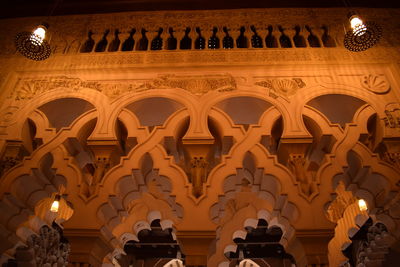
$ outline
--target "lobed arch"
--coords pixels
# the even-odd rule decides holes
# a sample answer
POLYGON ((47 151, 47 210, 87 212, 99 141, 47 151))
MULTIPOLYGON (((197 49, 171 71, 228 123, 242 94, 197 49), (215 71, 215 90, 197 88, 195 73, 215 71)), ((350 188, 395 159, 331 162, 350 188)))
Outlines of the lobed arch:
MULTIPOLYGON (((25 121, 25 119, 30 117, 32 113, 36 113, 41 112, 41 114, 34 115, 37 119, 39 119, 38 115, 43 116, 46 114, 39 108, 50 103, 56 103, 52 101, 62 101, 62 99, 76 99, 79 101, 85 101, 88 105, 92 106, 100 120, 105 120, 104 116, 107 117, 106 113, 106 106, 108 106, 108 101, 106 97, 99 92, 90 92, 85 94, 81 92, 65 92, 60 98, 60 93, 57 89, 56 91, 53 90, 34 97, 24 104, 19 110, 15 112, 13 118, 9 124, 7 129, 8 135, 13 137, 14 140, 16 137, 21 138, 19 131, 22 127, 25 121), (97 101, 93 101, 95 98, 97 101), (95 96, 94 98, 93 93, 95 96)), ((42 118, 42 123, 49 123, 47 116, 44 122, 42 118)), ((86 113, 91 111, 87 110, 79 115, 81 116, 86 112, 86 113)), ((76 120, 79 116, 75 116, 76 120)))
POLYGON ((265 220, 272 226, 279 226, 283 231, 283 237, 281 241, 285 247, 291 242, 294 235, 294 228, 290 225, 297 220, 299 214, 296 206, 288 200, 287 196, 282 194, 282 184, 277 176, 265 173, 265 169, 260 167, 255 161, 257 154, 252 154, 249 150, 243 158, 243 169, 237 169, 236 175, 225 176, 223 188, 223 195, 219 196, 218 202, 211 206, 210 211, 210 217, 220 226, 217 230, 217 240, 215 252, 208 262, 209 266, 219 266, 219 264, 225 264, 222 255, 229 251, 236 250, 236 246, 232 240, 237 236, 243 237, 246 233, 242 230, 247 226, 254 226, 254 221, 261 218, 265 220), (273 215, 272 211, 279 211, 273 215))
MULTIPOLYGON (((203 104, 203 110, 202 114, 208 114, 212 108, 218 107, 217 104, 230 99, 239 98, 247 98, 248 100, 253 99, 257 102, 261 101, 265 102, 268 108, 266 108, 264 114, 267 110, 272 108, 278 110, 282 117, 284 125, 283 129, 284 129, 283 135, 291 134, 292 130, 299 131, 305 131, 304 126, 297 123, 296 118, 292 119, 291 110, 285 105, 279 101, 270 97, 264 93, 257 91, 246 91, 239 90, 231 92, 220 94, 208 94, 203 96, 201 100, 203 104)), ((263 116, 261 113, 257 125, 262 125, 261 121, 263 116)))
POLYGON ((98 206, 97 213, 97 217, 102 223, 101 229, 103 233, 112 245, 118 251, 122 251, 124 244, 130 240, 134 240, 139 241, 137 237, 138 233, 144 229, 151 229, 150 226, 154 220, 159 220, 162 228, 169 228, 178 223, 183 216, 183 211, 182 206, 175 202, 176 199, 173 193, 173 179, 160 175, 159 170, 153 166, 153 160, 151 154, 145 154, 140 160, 140 168, 132 170, 132 174, 124 177, 120 177, 116 182, 113 189, 114 193, 108 195, 106 203, 104 201, 98 206))
POLYGON ((2 186, 0 190, 0 195, 5 194, 15 178, 21 175, 29 175, 34 171, 32 170, 40 169, 40 164, 49 152, 58 159, 54 161, 58 165, 57 169, 57 173, 61 174, 65 172, 65 177, 75 177, 70 180, 74 186, 78 184, 81 179, 80 170, 79 172, 78 167, 71 163, 71 158, 63 145, 66 140, 71 137, 75 137, 77 132, 84 128, 86 124, 97 119, 97 115, 95 111, 91 111, 80 119, 75 121, 70 127, 70 129, 63 129, 52 136, 48 136, 49 139, 39 147, 30 154, 32 155, 22 158, 22 164, 18 164, 3 174, 2 181, 2 186))
MULTIPOLYGON (((385 111, 385 102, 379 98, 374 93, 370 92, 363 91, 363 94, 357 91, 351 90, 341 85, 338 85, 333 89, 326 86, 318 86, 309 94, 299 96, 298 100, 298 108, 301 113, 305 107, 310 106, 309 103, 313 101, 331 96, 336 96, 343 100, 348 101, 354 100, 371 106, 375 110, 379 117, 385 117, 384 109, 385 111), (377 101, 371 101, 371 99, 377 99, 377 101)), ((353 114, 355 113, 357 109, 354 109, 353 114)), ((358 106, 361 107, 362 103, 358 106)))
MULTIPOLYGON (((172 157, 167 155, 164 148, 160 145, 165 135, 169 134, 174 129, 178 128, 181 123, 187 118, 187 114, 185 110, 180 110, 173 115, 174 119, 170 118, 163 127, 160 127, 158 131, 154 131, 145 141, 139 144, 132 149, 127 156, 122 156, 119 164, 111 168, 104 178, 103 187, 112 188, 118 178, 131 175, 130 169, 140 169, 140 160, 147 152, 153 157, 156 164, 160 164, 160 166, 154 166, 159 169, 161 174, 165 168, 170 170, 174 169, 178 171, 178 175, 175 170, 171 172, 177 177, 187 176, 173 162, 172 157), (123 166, 130 166, 128 171, 123 166)), ((165 174, 165 176, 169 176, 169 174, 165 174)), ((181 179, 177 179, 178 182, 181 179)), ((186 187, 182 184, 183 187, 186 187)))
MULTIPOLYGON (((291 173, 283 165, 279 164, 276 157, 269 152, 265 146, 260 143, 262 135, 270 134, 272 130, 273 126, 271 123, 264 123, 270 120, 274 121, 278 120, 281 115, 277 109, 273 108, 264 113, 259 127, 250 128, 250 129, 245 135, 242 129, 242 138, 237 140, 237 141, 232 147, 228 155, 224 157, 220 164, 215 167, 210 173, 206 185, 208 187, 215 188, 218 195, 223 194, 222 187, 223 189, 223 179, 220 177, 227 177, 236 173, 237 168, 239 168, 243 165, 237 164, 245 157, 246 153, 250 151, 256 159, 256 165, 270 171, 274 175, 280 179, 282 179, 282 184, 291 186, 293 178, 291 173)), ((287 188, 284 188, 284 192, 291 191, 287 188)), ((215 114, 214 110, 211 114, 215 114)))
MULTIPOLYGON (((374 214, 376 210, 373 206, 368 206, 368 210, 361 210, 359 207, 356 196, 361 197, 371 205, 371 199, 368 192, 363 192, 363 190, 359 190, 356 192, 350 188, 351 191, 347 191, 343 182, 339 181, 336 188, 338 202, 336 199, 330 203, 329 208, 337 214, 328 218, 332 221, 336 223, 335 234, 328 245, 328 255, 330 264, 335 266, 343 263, 347 261, 346 254, 350 253, 351 254, 356 252, 354 250, 349 252, 353 238, 356 237, 358 231, 363 229, 363 231, 370 229, 364 229, 365 227, 369 228, 379 224, 383 224, 387 228, 387 232, 375 238, 374 233, 368 233, 368 242, 370 238, 375 242, 367 252, 368 254, 374 252, 372 251, 379 247, 378 252, 382 257, 382 252, 389 253, 388 248, 392 246, 398 236, 398 231, 396 231, 396 226, 395 221, 386 214, 374 214), (386 246, 386 250, 381 250, 382 246, 386 246)), ((375 260, 374 256, 371 260, 375 260)))
MULTIPOLYGON (((207 127, 207 121, 199 121, 197 118, 199 117, 197 108, 198 106, 198 102, 195 96, 194 96, 185 90, 179 89, 153 89, 149 91, 128 95, 113 102, 112 103, 110 108, 111 112, 108 124, 108 132, 113 132, 112 130, 118 117, 123 109, 126 110, 129 105, 136 103, 140 101, 146 101, 146 99, 156 98, 157 99, 165 99, 166 102, 175 103, 180 106, 180 109, 175 109, 174 113, 179 113, 182 109, 187 113, 190 118, 190 122, 189 129, 193 132, 193 128, 200 128, 202 133, 204 132, 207 137, 211 135, 208 131, 207 127), (192 125, 196 121, 198 125, 192 125)), ((164 125, 174 115, 171 112, 169 117, 165 118, 164 125)), ((138 118, 138 122, 140 123, 140 118, 138 118)))

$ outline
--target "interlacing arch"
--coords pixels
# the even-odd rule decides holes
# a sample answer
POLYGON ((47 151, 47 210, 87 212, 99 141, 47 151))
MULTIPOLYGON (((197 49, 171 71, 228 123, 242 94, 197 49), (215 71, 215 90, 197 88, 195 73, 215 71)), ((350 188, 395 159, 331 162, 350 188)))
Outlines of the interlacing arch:
POLYGON ((331 264, 346 261, 341 250, 352 238, 347 235, 350 229, 362 229, 364 223, 370 218, 377 229, 383 224, 388 233, 388 248, 399 236, 399 216, 395 209, 399 204, 398 183, 399 171, 391 159, 390 132, 385 127, 385 105, 379 102, 370 103, 372 92, 365 93, 363 98, 345 86, 326 83, 294 94, 280 95, 261 86, 248 86, 238 85, 239 89, 225 92, 216 90, 198 96, 180 88, 159 88, 110 96, 93 89, 56 88, 36 95, 29 99, 20 97, 17 109, 1 129, 5 136, 0 144, 3 151, 2 161, 0 199, 1 222, 4 228, 0 235, 6 242, 0 244, 1 251, 9 250, 11 256, 18 241, 27 243, 29 236, 40 233, 43 226, 51 227, 53 222, 79 228, 79 218, 88 217, 83 227, 98 229, 112 251, 100 256, 104 264, 128 265, 144 234, 150 232, 170 235, 178 258, 179 232, 190 232, 196 224, 216 232, 215 246, 208 259, 208 267, 228 266, 238 260, 241 247, 254 232, 262 228, 273 241, 272 255, 285 255, 288 260, 301 266, 307 264, 306 251, 296 234, 310 230, 308 210, 312 210, 313 217, 321 218, 323 229, 333 229, 332 225, 324 216, 337 225, 328 251, 331 264), (48 212, 48 206, 63 187, 63 211, 56 215, 48 212), (369 212, 360 212, 356 203, 361 198, 367 202, 369 212), (342 101, 348 109, 343 112, 335 110, 332 103, 342 101), (335 201, 329 196, 333 193, 337 195, 335 201), (70 203, 74 204, 74 217, 70 203))

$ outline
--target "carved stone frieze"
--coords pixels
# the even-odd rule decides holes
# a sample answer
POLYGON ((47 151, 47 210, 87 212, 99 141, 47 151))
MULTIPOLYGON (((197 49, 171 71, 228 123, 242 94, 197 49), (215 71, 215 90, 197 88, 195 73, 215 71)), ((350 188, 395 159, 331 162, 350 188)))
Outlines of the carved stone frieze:
POLYGON ((221 92, 224 91, 231 91, 236 89, 236 81, 232 76, 228 75, 199 76, 184 76, 166 75, 162 75, 155 79, 145 83, 139 88, 151 89, 176 88, 180 88, 188 91, 192 93, 197 95, 201 95, 207 93, 208 91, 212 91, 216 90, 221 92))
POLYGON ((93 81, 86 81, 81 79, 64 76, 48 77, 37 79, 24 79, 19 81, 16 91, 9 97, 19 101, 28 100, 42 93, 52 90, 58 89, 76 91, 87 89, 92 89, 103 93, 112 99, 116 98, 123 94, 131 92, 139 92, 154 89, 171 89, 178 88, 186 90, 197 95, 201 95, 214 90, 221 92, 236 90, 236 79, 227 73, 222 75, 185 76, 169 75, 161 75, 153 79, 143 79, 120 81, 103 81, 99 80, 93 81))
POLYGON ((379 94, 385 94, 389 92, 390 90, 390 85, 386 78, 382 75, 376 75, 370 74, 368 75, 362 76, 360 82, 362 87, 374 93, 379 94))
POLYGON ((269 95, 274 98, 277 98, 278 96, 289 97, 295 95, 298 91, 306 86, 305 82, 300 78, 294 78, 290 79, 267 79, 255 82, 255 85, 261 86, 269 89, 269 95))

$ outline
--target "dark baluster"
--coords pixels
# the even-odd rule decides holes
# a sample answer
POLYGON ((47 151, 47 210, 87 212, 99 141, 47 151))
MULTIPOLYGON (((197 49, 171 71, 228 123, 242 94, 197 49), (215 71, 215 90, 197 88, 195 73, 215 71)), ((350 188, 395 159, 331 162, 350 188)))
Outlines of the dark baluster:
POLYGON ((252 47, 255 48, 263 48, 263 44, 262 39, 258 34, 254 25, 253 25, 250 27, 253 33, 253 35, 251 39, 252 47))
POLYGON ((92 51, 94 46, 94 42, 95 43, 92 37, 93 33, 94 32, 90 31, 88 33, 88 38, 83 45, 80 50, 81 53, 88 53, 92 51))
POLYGON ((273 30, 272 24, 267 27, 268 33, 265 40, 267 48, 276 48, 278 47, 278 43, 276 37, 272 34, 273 30))
POLYGON ((198 35, 198 36, 195 41, 195 49, 205 49, 205 38, 201 35, 201 31, 199 27, 196 27, 196 32, 198 35))
POLYGON ((120 44, 119 33, 120 33, 118 29, 116 29, 114 33, 114 38, 111 42, 108 48, 108 51, 111 52, 118 51, 119 46, 120 44))
POLYGON ((208 41, 208 48, 211 49, 219 49, 220 47, 220 41, 216 34, 217 34, 218 30, 217 26, 216 28, 215 26, 212 31, 213 33, 209 40, 208 41))
POLYGON ((185 50, 191 49, 192 40, 191 39, 189 36, 189 34, 191 30, 188 26, 185 30, 185 34, 183 38, 180 42, 180 49, 185 50))
POLYGON ((280 32, 281 32, 281 35, 279 39, 281 47, 284 48, 292 48, 292 44, 290 39, 284 32, 284 28, 283 28, 280 26, 278 27, 280 32))
POLYGON ((122 46, 122 51, 132 51, 134 47, 135 41, 133 37, 136 31, 137 30, 133 28, 130 33, 129 37, 125 40, 122 46))
POLYGON ((309 31, 309 35, 307 39, 308 39, 308 40, 310 47, 321 47, 321 45, 319 40, 317 36, 313 34, 312 30, 308 25, 304 26, 306 27, 307 31, 309 31))
POLYGON ((306 43, 305 39, 301 34, 300 36, 300 31, 301 29, 299 25, 296 25, 294 29, 296 33, 295 34, 293 38, 294 43, 296 47, 306 47, 306 43))
POLYGON ((107 29, 104 33, 102 38, 97 44, 95 48, 95 52, 104 52, 106 48, 108 43, 107 38, 108 33, 109 35, 110 30, 107 29))
POLYGON ((146 51, 148 48, 148 42, 149 42, 146 36, 146 34, 147 30, 146 30, 143 28, 142 27, 141 33, 142 37, 141 38, 138 42, 136 49, 136 50, 141 51, 146 51))
POLYGON ((328 31, 328 27, 325 25, 321 27, 324 31, 323 35, 322 36, 322 41, 324 46, 327 47, 336 47, 336 44, 334 39, 329 35, 328 31))
POLYGON ((160 27, 158 31, 158 33, 156 37, 152 40, 151 46, 151 50, 161 50, 162 48, 163 43, 163 39, 161 37, 162 31, 163 33, 163 28, 160 27))
POLYGON ((167 50, 176 50, 177 48, 177 39, 173 36, 173 32, 174 32, 172 27, 169 28, 169 33, 170 35, 167 40, 167 50))
POLYGON ((246 48, 248 47, 248 43, 247 38, 244 34, 245 30, 245 28, 243 25, 240 29, 240 34, 236 41, 237 47, 238 48, 246 48))
POLYGON ((225 37, 223 39, 223 48, 228 49, 232 49, 233 47, 233 43, 234 45, 233 39, 229 34, 229 29, 226 28, 228 27, 223 27, 223 30, 225 34, 225 37))

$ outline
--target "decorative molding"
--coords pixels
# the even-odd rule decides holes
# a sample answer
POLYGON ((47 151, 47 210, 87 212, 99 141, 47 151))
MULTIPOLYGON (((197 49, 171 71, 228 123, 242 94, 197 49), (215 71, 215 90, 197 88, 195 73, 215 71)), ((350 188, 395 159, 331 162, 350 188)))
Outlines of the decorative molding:
POLYGON ((300 78, 294 78, 290 79, 267 79, 256 82, 255 81, 255 85, 265 87, 269 89, 269 96, 276 98, 279 96, 288 97, 290 97, 296 94, 298 90, 302 89, 306 86, 305 82, 300 78))
POLYGON ((382 75, 376 75, 370 74, 368 75, 362 76, 360 80, 361 86, 365 89, 377 94, 385 94, 389 92, 391 88, 389 83, 386 78, 382 75))
POLYGON ((218 91, 220 92, 236 90, 237 88, 235 78, 228 74, 220 75, 203 75, 193 76, 161 75, 153 79, 143 79, 120 81, 104 81, 100 80, 90 81, 86 81, 78 78, 63 76, 47 77, 32 79, 23 79, 19 80, 16 91, 9 97, 19 101, 29 100, 38 95, 51 90, 59 89, 73 91, 79 91, 85 89, 90 89, 98 91, 106 95, 111 99, 114 99, 125 93, 146 91, 153 89, 172 89, 179 88, 190 92, 196 95, 202 95, 210 91, 218 91))

